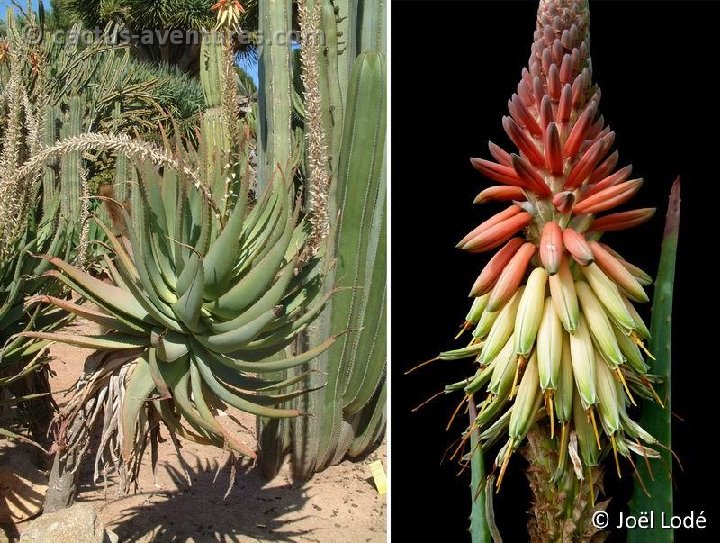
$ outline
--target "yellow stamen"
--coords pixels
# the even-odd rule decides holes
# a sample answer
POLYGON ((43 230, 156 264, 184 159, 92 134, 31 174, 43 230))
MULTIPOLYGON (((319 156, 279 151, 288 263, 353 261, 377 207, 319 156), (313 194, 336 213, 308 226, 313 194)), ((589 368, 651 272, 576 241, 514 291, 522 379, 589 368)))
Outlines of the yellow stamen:
MULTIPOLYGON (((643 479, 642 478, 635 464, 632 460, 631 456, 628 456, 627 458, 629 462, 630 462, 632 466, 634 471, 634 475, 636 476, 639 483, 642 488, 643 492, 649 497, 651 496, 648 491, 643 479)), ((652 473, 651 476, 652 478, 652 473)))
POLYGON ((597 445, 599 450, 601 448, 598 429, 594 414, 592 407, 590 407, 587 412, 588 416, 588 420, 589 420, 592 426, 596 440, 597 445))
POLYGON ((496 493, 499 492, 504 475, 506 470, 509 463, 510 458, 513 452, 513 447, 512 442, 508 447, 505 454, 503 461, 500 468, 498 479, 496 485, 496 493))
POLYGON ((423 407, 438 397, 444 394, 445 394, 445 390, 443 390, 433 395, 413 409, 412 408, 411 412, 416 412, 423 407))
POLYGON ((413 367, 405 372, 404 375, 407 375, 415 371, 420 368, 421 368, 435 361, 439 360, 439 358, 435 357, 420 364, 414 367, 413 367))
POLYGON ((465 432, 454 451, 450 459, 451 460, 457 457, 459 453, 463 450, 465 445, 470 438, 472 433, 479 428, 476 422, 473 422, 469 429, 465 432))
POLYGON ((633 405, 637 405, 632 394, 631 393, 628 386, 620 367, 617 367, 615 371, 617 376, 623 387, 627 395, 629 400, 633 405))
POLYGON ((650 357, 652 360, 656 360, 652 353, 647 349, 642 339, 633 331, 630 336, 633 341, 640 349, 644 351, 646 355, 650 357))
POLYGON ((521 376, 522 372, 523 372, 527 362, 527 358, 523 356, 519 356, 518 361, 509 399, 514 398, 517 393, 517 389, 521 376))
POLYGON ((561 424, 561 431, 559 451, 559 465, 564 467, 566 462, 567 452, 569 441, 569 434, 568 429, 569 425, 568 421, 561 424))
POLYGON ((642 383, 649 388, 653 396, 656 401, 661 407, 665 408, 664 404, 656 392, 654 388, 648 379, 644 376, 640 375, 639 377, 642 383))
MULTIPOLYGON (((456 417, 462 406, 466 404, 466 398, 463 398, 459 403, 455 410, 454 411, 446 427, 446 431, 448 431, 452 425, 456 417)), ((472 397, 468 395, 467 400, 468 401, 472 401, 472 397)))
POLYGON ((554 412, 554 406, 553 402, 554 390, 549 389, 545 391, 544 400, 545 398, 545 409, 549 416, 550 420, 551 435, 551 439, 554 439, 555 435, 554 412))

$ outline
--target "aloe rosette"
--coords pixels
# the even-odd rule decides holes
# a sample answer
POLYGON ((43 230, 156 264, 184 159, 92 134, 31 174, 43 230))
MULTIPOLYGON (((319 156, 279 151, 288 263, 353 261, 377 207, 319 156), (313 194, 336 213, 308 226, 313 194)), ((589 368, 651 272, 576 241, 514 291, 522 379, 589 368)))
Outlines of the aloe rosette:
POLYGON ((491 160, 472 158, 473 167, 498 184, 482 191, 474 202, 510 202, 508 206, 463 237, 457 247, 474 254, 499 248, 476 279, 470 294, 474 300, 463 327, 474 335, 468 347, 440 354, 440 358, 475 357, 480 367, 473 379, 447 387, 449 391, 461 389, 470 397, 484 389, 487 394, 470 429, 479 432, 485 449, 506 435, 508 439, 496 458, 500 483, 511 456, 537 421, 545 418, 551 437, 558 439, 559 463, 555 479, 559 482, 568 466, 574 466, 579 479, 609 451, 630 458, 632 452, 646 458, 657 457, 656 440, 628 416, 627 407, 639 398, 656 399, 644 354, 649 332, 632 303, 649 301, 644 289, 653 279, 599 240, 604 233, 634 227, 652 218, 655 209, 610 212, 628 201, 642 187, 643 179, 631 179, 631 165, 617 169, 619 153, 611 151, 615 136, 599 114, 600 90, 593 82, 589 50, 589 8, 585 0, 541 0, 529 63, 501 123, 518 152, 509 152, 490 142, 491 160))
MULTIPOLYGON (((256 454, 217 421, 216 412, 227 406, 264 417, 293 418, 301 413, 280 405, 306 392, 294 386, 303 376, 281 381, 263 377, 268 373, 300 366, 331 346, 335 337, 297 356, 285 356, 285 348, 321 311, 331 294, 323 294, 323 280, 332 260, 322 255, 308 257, 304 251, 308 228, 300 219, 292 182, 278 172, 253 207, 248 200, 248 183, 239 167, 224 166, 225 196, 216 202, 207 187, 189 168, 165 166, 162 174, 152 161, 139 162, 140 181, 131 196, 132 214, 113 202, 111 216, 121 216, 128 239, 114 236, 110 227, 98 221, 112 246, 105 263, 113 283, 104 282, 59 258, 45 256, 55 269, 46 272, 96 306, 48 297, 43 299, 102 326, 103 334, 25 332, 24 336, 119 353, 106 363, 131 365, 120 410, 122 457, 128 462, 137 448, 138 424, 144 406, 152 404, 171 432, 204 443, 212 443, 251 457, 256 454)), ((203 148, 190 152, 183 163, 202 163, 204 172, 223 155, 203 148)))
POLYGON ((23 337, 18 334, 26 330, 52 331, 66 323, 62 313, 47 304, 27 304, 28 296, 54 289, 41 274, 49 268, 48 263, 34 257, 33 253, 43 251, 52 254, 60 254, 67 249, 67 232, 58 222, 56 200, 48 215, 38 222, 30 215, 16 237, 0 250, 0 386, 10 385, 22 379, 41 367, 43 350, 47 345, 47 341, 23 337))

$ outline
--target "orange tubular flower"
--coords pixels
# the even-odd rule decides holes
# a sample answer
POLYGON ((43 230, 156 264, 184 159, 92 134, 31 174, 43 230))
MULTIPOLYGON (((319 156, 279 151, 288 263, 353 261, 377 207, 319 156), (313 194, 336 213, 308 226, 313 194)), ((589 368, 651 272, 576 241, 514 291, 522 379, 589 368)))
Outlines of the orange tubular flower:
MULTIPOLYGON (((637 226, 653 217, 654 208, 606 213, 628 202, 643 185, 643 179, 630 179, 631 166, 618 167, 619 154, 612 151, 615 136, 599 113, 600 90, 592 81, 589 42, 589 10, 587 0, 541 0, 528 68, 523 70, 517 89, 508 102, 509 114, 501 122, 515 149, 506 149, 489 142, 491 159, 473 158, 470 163, 487 178, 501 185, 484 189, 474 202, 512 201, 512 205, 488 219, 465 236, 456 247, 474 254, 503 246, 489 261, 473 285, 470 296, 476 298, 462 328, 475 328, 470 349, 452 351, 477 358, 481 366, 475 379, 463 389, 470 397, 491 380, 474 424, 485 441, 494 441, 506 433, 508 440, 496 459, 499 485, 511 455, 537 420, 537 411, 543 400, 552 437, 556 423, 562 427, 562 436, 575 435, 583 466, 596 466, 606 439, 617 455, 630 456, 630 451, 647 458, 656 457, 656 441, 629 418, 625 407, 637 397, 649 398, 655 394, 645 375, 647 368, 640 353, 647 330, 631 303, 649 301, 643 287, 652 279, 598 240, 603 233, 637 226), (514 368, 505 379, 507 368, 514 368)), ((561 457, 568 454, 566 438, 559 443, 561 457)))
POLYGON ((220 0, 210 8, 213 11, 217 11, 217 21, 216 30, 225 27, 232 28, 238 25, 240 21, 240 15, 245 13, 246 11, 238 0, 220 0))

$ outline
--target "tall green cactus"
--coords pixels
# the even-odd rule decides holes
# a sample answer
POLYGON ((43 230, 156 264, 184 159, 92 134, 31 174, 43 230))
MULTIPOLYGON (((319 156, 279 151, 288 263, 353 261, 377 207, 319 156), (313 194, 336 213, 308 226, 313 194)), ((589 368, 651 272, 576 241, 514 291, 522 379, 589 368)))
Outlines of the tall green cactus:
MULTIPOLYGON (((308 210, 311 215, 324 212, 334 239, 337 258, 335 286, 347 288, 334 295, 329 307, 309 333, 306 344, 329 333, 349 332, 329 351, 301 370, 316 369, 305 377, 307 387, 325 386, 319 391, 296 400, 295 407, 312 414, 312 418, 291 421, 290 441, 295 478, 304 479, 347 456, 361 456, 373 448, 383 436, 385 424, 386 310, 385 134, 386 112, 384 45, 384 11, 382 2, 346 0, 300 0, 299 5, 304 33, 312 34, 319 29, 325 41, 319 48, 305 42, 303 54, 306 148, 306 192, 310 192, 308 210), (331 179, 325 205, 313 205, 313 195, 325 174, 331 179), (316 118, 308 105, 319 97, 321 112, 316 118), (318 156, 320 149, 325 149, 326 156, 318 156)), ((261 462, 266 475, 273 475, 279 467, 288 434, 278 429, 273 439, 261 434, 260 444, 261 462)))
POLYGON ((260 126, 258 148, 258 160, 257 191, 262 192, 277 167, 285 168, 289 162, 293 145, 291 124, 292 102, 292 45, 289 40, 292 29, 292 0, 265 0, 259 3, 259 34, 261 38, 259 46, 259 79, 262 90, 259 94, 259 114, 260 126))
MULTIPOLYGON (((81 205, 80 201, 81 195, 80 179, 82 167, 82 158, 79 151, 72 151, 60 158, 60 191, 63 196, 61 200, 61 215, 67 219, 70 226, 74 227, 79 224, 81 205)), ((84 109, 84 96, 79 94, 69 97, 68 104, 68 110, 64 117, 60 130, 60 139, 65 139, 79 135, 84 131, 82 125, 84 109)))
POLYGON ((338 238, 338 267, 336 276, 340 282, 345 281, 353 288, 336 294, 332 302, 330 323, 333 330, 347 329, 351 331, 328 355, 328 384, 324 392, 324 423, 320 433, 319 457, 315 469, 321 469, 342 458, 354 439, 354 433, 348 419, 359 413, 372 397, 384 376, 386 351, 385 294, 385 180, 383 176, 383 165, 385 138, 385 68, 381 53, 367 52, 358 57, 351 75, 337 181, 331 196, 341 211, 338 238))

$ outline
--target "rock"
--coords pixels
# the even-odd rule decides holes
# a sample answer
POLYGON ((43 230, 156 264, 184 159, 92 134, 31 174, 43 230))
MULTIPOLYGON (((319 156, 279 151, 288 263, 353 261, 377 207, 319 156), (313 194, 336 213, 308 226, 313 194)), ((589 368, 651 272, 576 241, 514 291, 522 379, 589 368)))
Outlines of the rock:
POLYGON ((47 489, 47 477, 36 465, 28 452, 19 447, 14 447, 4 452, 0 468, 0 524, 10 524, 26 520, 35 516, 41 511, 47 489))
POLYGON ((23 531, 19 543, 43 543, 47 542, 60 543, 103 543, 106 539, 105 529, 98 519, 95 509, 91 505, 79 503, 65 509, 43 515, 29 523, 23 531))

